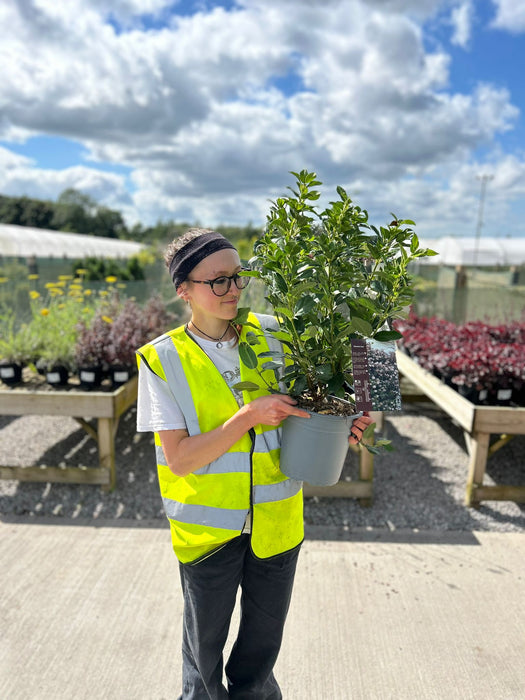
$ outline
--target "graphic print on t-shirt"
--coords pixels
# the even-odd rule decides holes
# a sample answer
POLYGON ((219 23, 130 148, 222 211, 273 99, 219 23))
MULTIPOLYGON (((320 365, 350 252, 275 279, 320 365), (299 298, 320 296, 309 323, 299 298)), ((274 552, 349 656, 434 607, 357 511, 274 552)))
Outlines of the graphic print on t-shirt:
POLYGON ((240 382, 240 368, 238 365, 237 367, 223 371, 221 374, 228 386, 231 390, 239 406, 243 406, 243 399, 242 392, 234 389, 234 385, 240 382))

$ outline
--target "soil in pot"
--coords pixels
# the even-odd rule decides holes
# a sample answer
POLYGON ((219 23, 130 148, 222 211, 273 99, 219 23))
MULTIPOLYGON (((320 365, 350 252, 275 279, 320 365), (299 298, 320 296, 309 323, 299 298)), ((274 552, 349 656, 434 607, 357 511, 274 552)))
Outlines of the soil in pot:
POLYGON ((307 411, 323 415, 346 416, 350 416, 355 414, 355 406, 344 400, 339 399, 335 397, 312 398, 311 396, 302 395, 295 398, 298 407, 307 411))

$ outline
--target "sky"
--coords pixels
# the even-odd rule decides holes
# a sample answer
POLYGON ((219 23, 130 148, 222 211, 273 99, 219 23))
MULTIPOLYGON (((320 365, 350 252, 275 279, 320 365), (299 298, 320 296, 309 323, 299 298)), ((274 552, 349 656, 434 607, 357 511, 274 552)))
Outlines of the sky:
POLYGON ((342 186, 376 226, 390 223, 391 215, 415 220, 418 236, 525 236, 525 2, 519 0, 205 0, 1 0, 0 9, 0 194, 55 200, 69 186, 122 213, 129 226, 171 220, 206 226, 264 224, 272 199, 285 194, 294 181, 290 171, 313 170, 323 182, 321 205, 336 197, 336 186, 342 186))

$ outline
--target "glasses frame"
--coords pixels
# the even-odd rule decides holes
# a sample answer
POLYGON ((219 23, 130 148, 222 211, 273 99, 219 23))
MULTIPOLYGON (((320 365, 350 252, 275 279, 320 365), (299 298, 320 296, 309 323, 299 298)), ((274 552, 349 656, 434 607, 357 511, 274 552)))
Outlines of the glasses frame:
MULTIPOLYGON (((218 297, 225 296, 230 291, 232 280, 239 291, 240 290, 245 289, 248 285, 251 277, 241 277, 238 272, 230 276, 222 275, 211 280, 197 280, 188 278, 188 281, 195 283, 209 285, 213 294, 218 297), (218 294, 214 289, 214 284, 225 279, 228 280, 227 290, 222 294, 218 294), (243 287, 239 287, 238 282, 241 278, 246 281, 243 287)), ((248 268, 241 268, 240 272, 248 271, 248 268)))

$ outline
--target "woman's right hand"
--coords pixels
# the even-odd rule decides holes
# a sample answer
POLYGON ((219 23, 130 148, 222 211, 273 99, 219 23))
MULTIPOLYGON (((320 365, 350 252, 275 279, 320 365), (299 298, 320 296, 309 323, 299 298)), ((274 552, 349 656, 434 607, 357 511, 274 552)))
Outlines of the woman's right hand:
POLYGON ((261 424, 277 426, 288 416, 293 415, 304 418, 310 418, 310 415, 305 411, 296 407, 296 400, 289 396, 284 394, 273 394, 260 397, 245 405, 241 410, 246 412, 250 416, 253 428, 256 425, 261 424))

